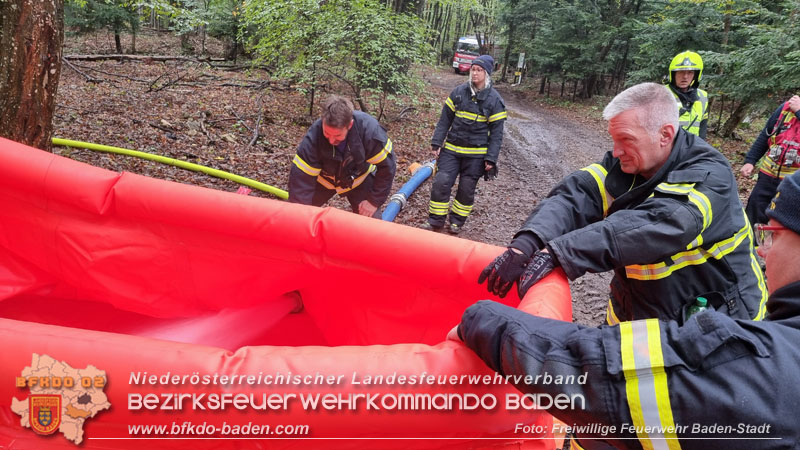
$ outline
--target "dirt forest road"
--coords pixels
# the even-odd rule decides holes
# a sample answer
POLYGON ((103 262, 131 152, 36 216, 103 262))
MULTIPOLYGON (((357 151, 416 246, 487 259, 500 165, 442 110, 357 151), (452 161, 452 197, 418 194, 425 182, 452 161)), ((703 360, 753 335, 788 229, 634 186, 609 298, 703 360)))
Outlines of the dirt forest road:
MULTIPOLYGON (((526 102, 507 85, 498 83, 498 89, 505 101, 508 114, 501 153, 498 162, 499 176, 491 182, 480 181, 477 190, 475 207, 460 237, 502 246, 508 243, 540 199, 544 198, 554 185, 565 176, 600 159, 611 146, 610 138, 601 126, 588 127, 564 116, 526 102)), ((571 283, 574 321, 582 324, 599 326, 604 320, 610 273, 600 274, 589 274, 571 283)), ((426 77, 433 87, 442 90, 442 102, 454 87, 467 81, 466 76, 438 71, 426 77)), ((411 200, 409 209, 419 210, 413 214, 420 219, 420 226, 426 215, 431 183, 427 182, 411 200)))

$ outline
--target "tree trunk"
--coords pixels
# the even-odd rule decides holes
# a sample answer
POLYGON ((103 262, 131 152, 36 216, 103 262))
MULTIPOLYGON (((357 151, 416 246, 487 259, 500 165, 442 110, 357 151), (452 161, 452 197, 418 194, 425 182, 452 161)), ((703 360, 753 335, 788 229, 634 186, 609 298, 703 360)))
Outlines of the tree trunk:
POLYGON ((122 54, 123 52, 122 48, 120 32, 116 29, 114 32, 114 38, 116 51, 118 54, 122 54))
POLYGON ((51 150, 52 120, 58 83, 60 75, 62 46, 64 37, 63 0, 42 1, 38 0, 21 0, 12 2, 0 1, 0 136, 45 150, 51 150))
POLYGON ((362 95, 361 89, 359 88, 355 88, 354 86, 354 90, 356 97, 356 102, 358 103, 359 107, 362 112, 369 113, 369 109, 362 95))
POLYGON ((135 55, 136 53, 136 43, 137 33, 135 29, 133 29, 132 32, 131 45, 131 49, 130 53, 135 55))
POLYGON ((503 63, 503 68, 502 75, 500 81, 505 83, 507 72, 508 72, 511 49, 514 43, 514 38, 515 22, 513 19, 509 24, 507 36, 505 53, 503 63))
POLYGON ((205 55, 206 51, 206 29, 205 25, 201 25, 201 56, 205 55))
POLYGON ((727 138, 732 137, 734 131, 738 126, 744 118, 748 107, 749 103, 742 100, 734 109, 728 119, 723 126, 721 132, 721 136, 727 138))
MULTIPOLYGON (((447 5, 445 12, 442 29, 449 29, 452 20, 451 7, 450 5, 447 5)), ((441 42, 441 46, 439 54, 440 58, 444 55, 446 42, 448 42, 447 35, 444 35, 440 37, 441 42)), ((450 60, 446 62, 451 62, 450 60)))
MULTIPOLYGON (((190 55, 194 53, 194 49, 192 44, 190 40, 190 32, 186 32, 180 35, 180 42, 181 50, 182 54, 186 54, 190 55)), ((235 46, 234 49, 235 52, 235 46)))
MULTIPOLYGON (((508 33, 506 36, 506 53, 503 57, 503 75, 500 79, 500 81, 505 82, 506 80, 506 75, 508 72, 508 61, 511 57, 511 49, 514 45, 514 28, 516 28, 517 22, 513 17, 509 20, 508 27, 508 33)), ((517 0, 513 0, 511 3, 511 8, 517 8, 517 0)))

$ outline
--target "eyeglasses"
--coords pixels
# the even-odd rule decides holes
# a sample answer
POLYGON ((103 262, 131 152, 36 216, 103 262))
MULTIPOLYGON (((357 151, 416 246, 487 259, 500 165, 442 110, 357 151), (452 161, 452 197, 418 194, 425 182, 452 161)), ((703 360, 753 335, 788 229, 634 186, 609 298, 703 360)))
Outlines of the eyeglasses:
POLYGON ((756 239, 756 244, 763 250, 768 250, 772 245, 772 236, 774 231, 784 230, 788 228, 778 225, 756 224, 756 231, 755 235, 756 239))

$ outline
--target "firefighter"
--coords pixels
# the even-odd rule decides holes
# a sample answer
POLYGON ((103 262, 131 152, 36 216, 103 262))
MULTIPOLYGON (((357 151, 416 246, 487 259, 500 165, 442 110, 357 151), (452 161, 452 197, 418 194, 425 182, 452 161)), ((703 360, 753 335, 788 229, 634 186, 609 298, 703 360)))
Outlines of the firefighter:
POLYGON ((760 253, 765 256, 770 297, 767 305, 768 319, 760 322, 737 319, 710 310, 693 315, 682 327, 676 321, 642 320, 595 328, 534 316, 492 301, 481 301, 466 310, 459 325, 450 332, 448 339, 462 340, 492 369, 503 375, 531 375, 532 382, 515 384, 522 393, 548 395, 574 407, 566 408, 551 407, 546 411, 572 427, 576 437, 572 449, 701 449, 716 448, 753 450, 795 448, 800 439, 795 413, 800 402, 800 384, 794 382, 800 369, 800 262, 800 173, 785 178, 767 212, 769 226, 759 226, 760 253))
POLYGON ((494 67, 494 59, 488 55, 482 55, 473 60, 469 74, 470 80, 454 89, 446 100, 431 141, 432 149, 437 158, 437 171, 432 185, 428 222, 423 227, 435 231, 441 231, 446 224, 449 209, 449 234, 459 234, 473 208, 476 185, 482 175, 487 182, 497 176, 497 161, 503 137, 504 122, 507 117, 503 100, 492 86, 491 74, 494 67), (449 195, 457 177, 460 177, 457 192, 451 207, 449 195))
POLYGON ((676 100, 679 108, 680 126, 688 132, 705 139, 707 134, 708 110, 708 93, 698 87, 702 76, 703 68, 703 61, 699 54, 691 51, 685 51, 675 56, 669 65, 669 81, 668 85, 676 100))
POLYGON ((321 206, 335 194, 346 196, 354 212, 365 216, 380 217, 380 208, 389 195, 396 169, 396 164, 391 141, 378 121, 368 114, 353 110, 353 105, 348 99, 331 95, 322 106, 322 117, 313 123, 298 147, 289 176, 289 201, 308 205, 321 206))
POLYGON ((486 282, 490 292, 503 297, 516 281, 520 298, 535 283, 559 265, 571 281, 588 272, 614 271, 606 318, 608 324, 647 318, 678 319, 702 295, 719 311, 736 318, 762 319, 767 296, 766 287, 755 256, 752 232, 737 194, 735 177, 725 157, 704 141, 678 127, 677 107, 668 89, 656 83, 643 83, 623 91, 607 105, 603 113, 614 148, 599 162, 568 175, 534 209, 507 249, 483 270, 477 282, 486 282))
POLYGON ((746 210, 748 218, 752 224, 765 223, 767 219, 765 210, 770 200, 774 195, 778 185, 784 177, 793 173, 800 167, 800 157, 798 153, 800 149, 800 96, 794 95, 786 102, 779 106, 768 120, 764 128, 752 145, 745 159, 745 163, 739 172, 746 177, 750 177, 758 160, 764 156, 759 172, 757 181, 748 199, 746 210))

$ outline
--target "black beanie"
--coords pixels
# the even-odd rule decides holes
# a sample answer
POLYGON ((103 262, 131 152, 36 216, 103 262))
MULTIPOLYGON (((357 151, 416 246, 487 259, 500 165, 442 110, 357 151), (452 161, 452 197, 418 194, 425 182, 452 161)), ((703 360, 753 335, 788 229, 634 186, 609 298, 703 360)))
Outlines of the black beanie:
POLYGON ((494 61, 492 57, 488 55, 482 55, 473 60, 472 65, 478 65, 485 70, 488 75, 491 75, 492 71, 494 67, 494 61))
POLYGON ((791 175, 784 178, 777 188, 777 192, 773 198, 766 212, 767 216, 777 221, 794 232, 800 235, 800 170, 791 175))

